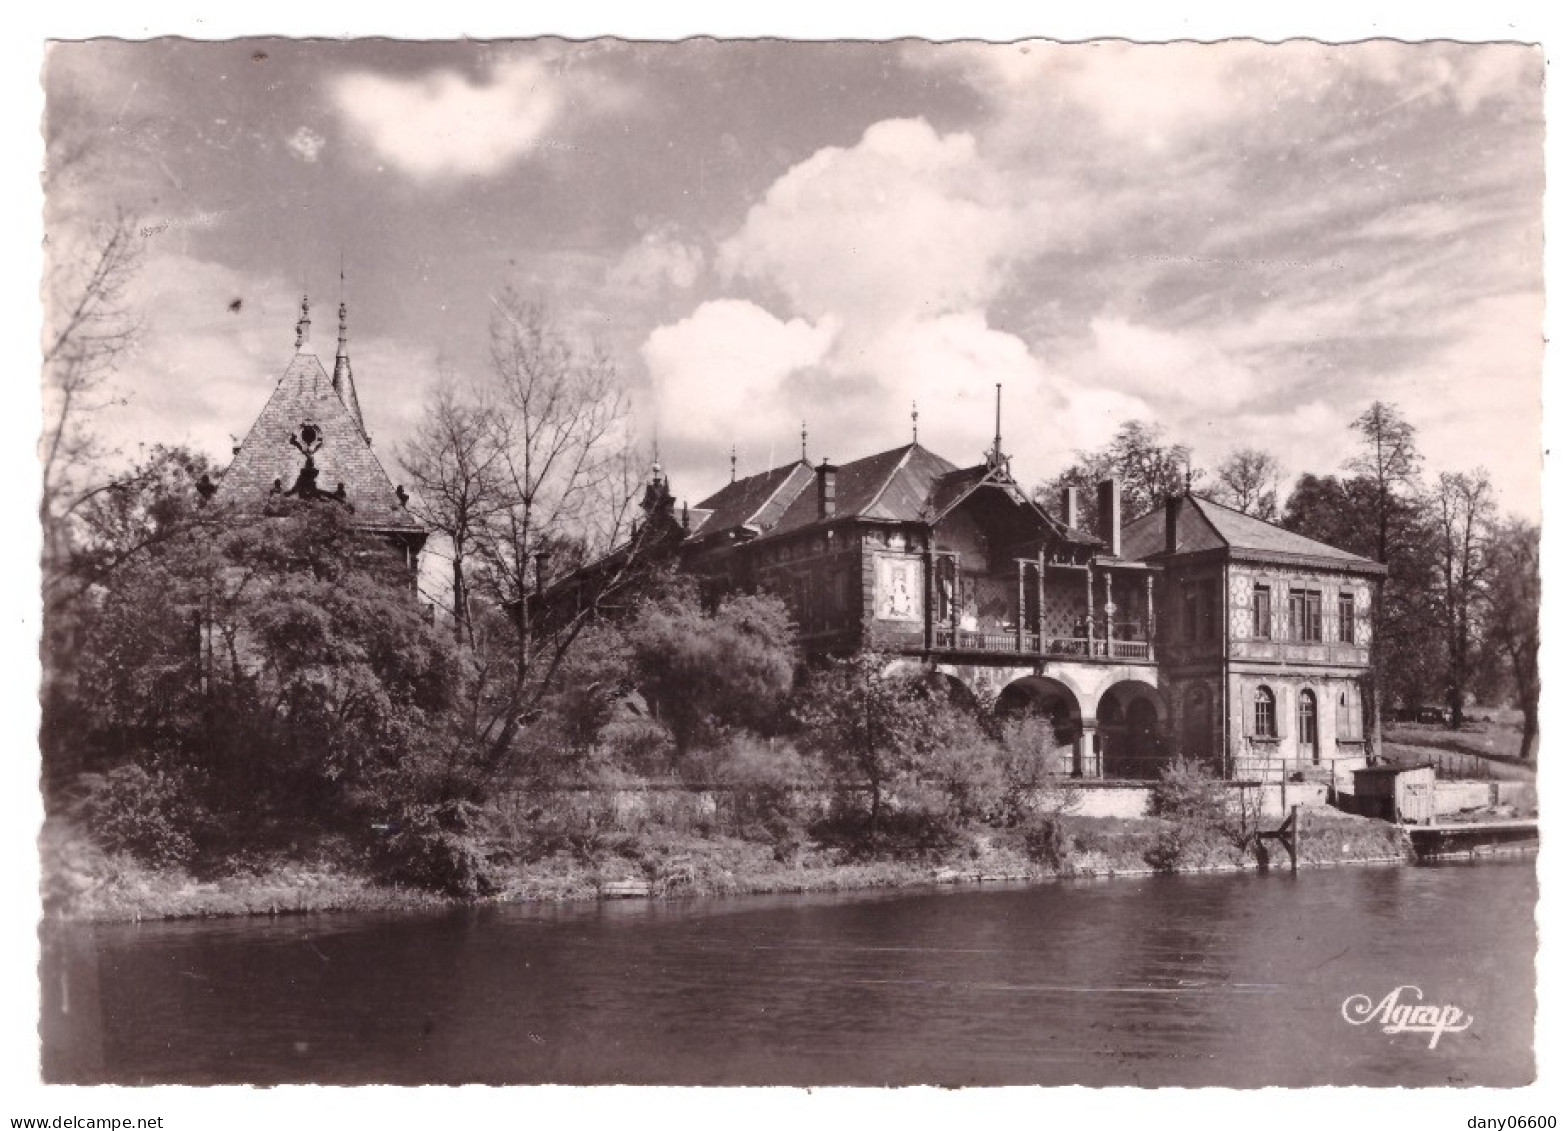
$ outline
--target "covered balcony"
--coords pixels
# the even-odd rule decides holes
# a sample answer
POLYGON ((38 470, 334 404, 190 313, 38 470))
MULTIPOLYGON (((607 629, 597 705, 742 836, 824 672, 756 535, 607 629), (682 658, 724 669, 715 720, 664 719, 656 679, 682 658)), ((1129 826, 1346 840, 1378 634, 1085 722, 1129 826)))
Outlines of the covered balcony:
POLYGON ((1046 562, 1040 558, 1014 559, 1008 572, 964 570, 956 554, 935 553, 927 562, 930 599, 926 636, 918 642, 925 651, 1002 654, 1030 657, 1153 663, 1154 655, 1153 571, 1137 563, 1066 564, 1046 562))

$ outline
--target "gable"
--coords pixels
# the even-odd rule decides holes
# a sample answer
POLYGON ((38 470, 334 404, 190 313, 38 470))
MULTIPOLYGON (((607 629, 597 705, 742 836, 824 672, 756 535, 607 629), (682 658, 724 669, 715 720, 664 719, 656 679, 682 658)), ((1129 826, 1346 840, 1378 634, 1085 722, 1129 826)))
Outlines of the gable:
POLYGON ((372 530, 423 532, 424 526, 399 502, 392 482, 350 412, 333 387, 332 381, 315 354, 297 353, 240 446, 219 484, 220 495, 243 506, 263 506, 279 480, 285 492, 295 486, 306 456, 289 441, 308 423, 320 432, 320 446, 313 454, 320 490, 330 493, 342 484, 356 524, 372 530))

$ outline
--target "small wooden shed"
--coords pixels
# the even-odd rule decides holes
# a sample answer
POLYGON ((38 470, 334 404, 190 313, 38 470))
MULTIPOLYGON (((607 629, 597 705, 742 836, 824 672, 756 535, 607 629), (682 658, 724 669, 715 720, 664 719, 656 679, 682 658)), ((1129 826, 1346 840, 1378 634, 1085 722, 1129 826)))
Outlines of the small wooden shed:
POLYGON ((1431 824, 1435 816, 1436 772, 1432 764, 1414 766, 1382 765, 1353 770, 1355 807, 1361 815, 1380 818, 1397 823, 1431 824))

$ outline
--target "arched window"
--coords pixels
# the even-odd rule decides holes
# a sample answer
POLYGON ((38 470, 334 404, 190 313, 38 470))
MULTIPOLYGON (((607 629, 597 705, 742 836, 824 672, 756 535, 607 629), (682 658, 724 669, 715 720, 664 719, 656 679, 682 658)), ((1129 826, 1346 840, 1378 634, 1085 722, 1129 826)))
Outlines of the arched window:
POLYGON ((1271 690, 1265 686, 1259 686, 1255 691, 1253 704, 1254 712, 1254 735, 1261 737, 1277 737, 1275 699, 1271 690))
POLYGON ((1303 756, 1310 754, 1312 762, 1317 763, 1319 756, 1317 710, 1317 700, 1314 692, 1305 689, 1300 692, 1298 700, 1297 734, 1298 752, 1303 756))

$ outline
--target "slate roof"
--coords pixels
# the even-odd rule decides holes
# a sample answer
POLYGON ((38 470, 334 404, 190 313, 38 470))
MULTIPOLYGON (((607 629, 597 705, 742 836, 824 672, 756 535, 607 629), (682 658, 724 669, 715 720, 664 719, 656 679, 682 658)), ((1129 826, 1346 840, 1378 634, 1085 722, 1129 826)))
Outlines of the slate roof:
POLYGON ((704 539, 746 526, 760 529, 775 523, 788 505, 815 477, 810 465, 803 461, 795 462, 736 480, 691 508, 693 540, 704 539), (696 517, 703 512, 708 512, 699 523, 696 517))
POLYGON ((342 482, 356 525, 375 531, 423 533, 425 528, 399 501, 391 481, 365 436, 354 413, 344 404, 316 354, 303 350, 296 353, 220 481, 219 495, 243 506, 262 506, 273 491, 275 480, 281 480, 285 491, 293 487, 306 457, 288 441, 308 422, 319 428, 323 441, 314 455, 320 489, 330 493, 342 482))
MULTIPOLYGON (((1255 555, 1318 559, 1364 572, 1384 572, 1384 567, 1371 560, 1309 538, 1205 498, 1189 495, 1181 497, 1177 517, 1177 553, 1190 553, 1225 548, 1242 557, 1255 555)), ((1122 551, 1126 558, 1143 559, 1166 553, 1166 511, 1163 505, 1122 526, 1122 551)))

